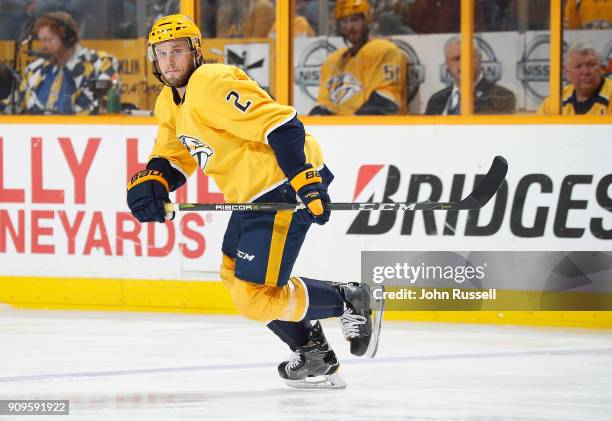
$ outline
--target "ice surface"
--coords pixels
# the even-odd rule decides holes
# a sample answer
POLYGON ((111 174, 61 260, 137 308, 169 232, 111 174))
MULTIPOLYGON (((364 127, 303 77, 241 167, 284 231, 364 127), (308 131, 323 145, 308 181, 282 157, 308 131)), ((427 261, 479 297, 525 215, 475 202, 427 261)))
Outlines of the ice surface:
MULTIPOLYGON (((379 354, 372 361, 351 357, 336 320, 323 322, 325 332, 341 361, 341 373, 348 384, 347 390, 304 391, 287 388, 276 373, 276 365, 290 354, 289 350, 266 327, 236 316, 184 315, 156 313, 70 312, 2 309, 0 313, 0 399, 70 399, 71 409, 70 417, 36 417, 32 419, 76 420, 486 420, 612 420, 612 331, 397 322, 384 322, 379 354)), ((31 418, 0 416, 0 420, 31 418)))

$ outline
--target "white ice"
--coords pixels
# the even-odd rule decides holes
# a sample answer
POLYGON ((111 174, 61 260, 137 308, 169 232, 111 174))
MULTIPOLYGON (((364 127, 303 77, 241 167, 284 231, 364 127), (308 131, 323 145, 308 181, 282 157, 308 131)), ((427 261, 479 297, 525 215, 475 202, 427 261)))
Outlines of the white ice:
POLYGON ((290 351, 265 327, 238 317, 228 316, 18 310, 7 308, 0 310, 0 399, 69 399, 71 404, 69 417, 16 417, 0 416, 0 420, 182 420, 587 420, 612 420, 612 333, 608 331, 571 329, 398 322, 384 322, 379 355, 371 361, 352 357, 335 320, 324 321, 325 333, 341 360, 341 373, 349 386, 344 390, 305 391, 287 388, 276 373, 276 366, 290 351))

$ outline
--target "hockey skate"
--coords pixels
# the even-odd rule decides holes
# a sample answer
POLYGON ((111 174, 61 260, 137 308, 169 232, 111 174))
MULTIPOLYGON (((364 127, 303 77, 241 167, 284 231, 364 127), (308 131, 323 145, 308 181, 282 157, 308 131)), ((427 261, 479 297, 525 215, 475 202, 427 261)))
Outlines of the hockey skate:
MULTIPOLYGON (((338 283, 336 285, 340 290, 346 307, 343 315, 339 318, 344 336, 350 343, 350 350, 353 355, 373 358, 377 352, 384 308, 384 301, 382 298, 375 300, 368 285, 364 283, 352 282, 346 284, 338 283)), ((381 287, 384 292, 384 287, 381 287)))
POLYGON ((298 388, 323 389, 342 389, 346 387, 346 382, 338 375, 339 364, 334 352, 328 344, 322 330, 321 323, 317 321, 312 327, 309 333, 309 340, 307 344, 298 348, 292 355, 290 360, 282 362, 278 367, 279 374, 290 387, 298 388))

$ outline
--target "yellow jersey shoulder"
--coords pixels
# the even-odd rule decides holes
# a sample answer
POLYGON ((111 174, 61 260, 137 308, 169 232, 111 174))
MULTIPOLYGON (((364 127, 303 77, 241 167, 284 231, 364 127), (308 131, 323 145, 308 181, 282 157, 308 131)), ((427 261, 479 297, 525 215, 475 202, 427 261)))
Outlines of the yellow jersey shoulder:
MULTIPOLYGON (((216 64, 205 64, 196 69, 190 78, 186 88, 187 98, 196 91, 198 95, 202 93, 210 94, 217 91, 231 89, 232 86, 236 86, 236 82, 247 82, 258 83, 253 80, 242 70, 236 66, 214 63, 216 64)), ((220 98, 214 97, 208 98, 213 101, 220 98)))
POLYGON ((562 100, 563 101, 567 100, 573 93, 575 88, 574 88, 573 84, 569 83, 563 87, 561 96, 562 100))
POLYGON ((335 63, 340 61, 345 53, 348 51, 348 48, 344 47, 336 50, 328 55, 326 59, 324 64, 327 63, 335 63))
POLYGON ((601 89, 599 95, 609 99, 612 99, 612 79, 606 78, 604 80, 604 84, 601 89))
POLYGON ((249 79, 245 72, 235 66, 218 63, 212 63, 199 66, 193 73, 187 85, 188 88, 195 83, 201 83, 212 82, 218 80, 237 79, 242 80, 249 79))
POLYGON ((366 43, 362 48, 364 55, 377 55, 382 53, 380 52, 385 52, 389 51, 400 52, 399 48, 392 42, 388 40, 380 38, 375 38, 366 43))
MULTIPOLYGON (((377 56, 383 53, 390 51, 402 53, 401 52, 398 47, 392 42, 381 38, 376 38, 369 41, 360 49, 355 57, 366 57, 377 56)), ((326 61, 332 62, 336 62, 343 58, 343 57, 348 51, 348 47, 343 47, 329 54, 326 61)))

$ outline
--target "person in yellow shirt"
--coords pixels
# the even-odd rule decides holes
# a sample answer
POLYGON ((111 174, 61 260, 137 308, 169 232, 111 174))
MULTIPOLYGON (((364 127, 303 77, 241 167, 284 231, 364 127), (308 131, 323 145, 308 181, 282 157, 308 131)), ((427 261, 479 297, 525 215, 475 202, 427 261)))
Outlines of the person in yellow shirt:
MULTIPOLYGON (((612 79, 605 78, 599 55, 591 43, 584 41, 576 41, 570 45, 568 49, 565 69, 567 77, 570 83, 563 88, 561 98, 561 115, 578 115, 582 114, 599 115, 612 114, 612 79)), ((538 111, 539 114, 548 115, 553 113, 550 98, 545 98, 538 111)))
POLYGON ((337 0, 334 12, 338 33, 343 37, 347 47, 338 50, 329 55, 321 68, 320 84, 317 103, 310 112, 311 115, 379 115, 402 114, 406 112, 406 86, 407 64, 405 56, 396 45, 387 40, 370 38, 369 27, 372 21, 371 4, 366 0, 337 0))
POLYGON ((567 0, 565 4, 564 25, 566 29, 612 29, 612 0, 567 0))
POLYGON ((294 351, 292 357, 278 366, 279 375, 291 386, 308 387, 307 377, 320 377, 329 388, 346 386, 338 375, 338 360, 326 340, 319 322, 311 324, 311 320, 338 317, 353 354, 373 356, 377 345, 381 311, 372 312, 369 286, 356 282, 341 284, 290 275, 308 230, 313 223, 324 225, 330 218, 328 187, 334 176, 325 165, 318 141, 306 134, 294 108, 278 104, 239 68, 222 64, 202 64, 200 29, 184 15, 171 15, 156 21, 149 35, 148 57, 152 61, 155 75, 164 85, 156 101, 155 114, 159 127, 155 144, 145 169, 134 175, 128 184, 127 201, 132 213, 139 222, 165 222, 164 202, 169 202, 169 192, 177 189, 197 170, 213 178, 227 202, 279 202, 297 204, 297 199, 306 206, 298 211, 259 212, 237 211, 232 213, 222 244, 221 278, 239 312, 247 318, 263 322, 294 351))

